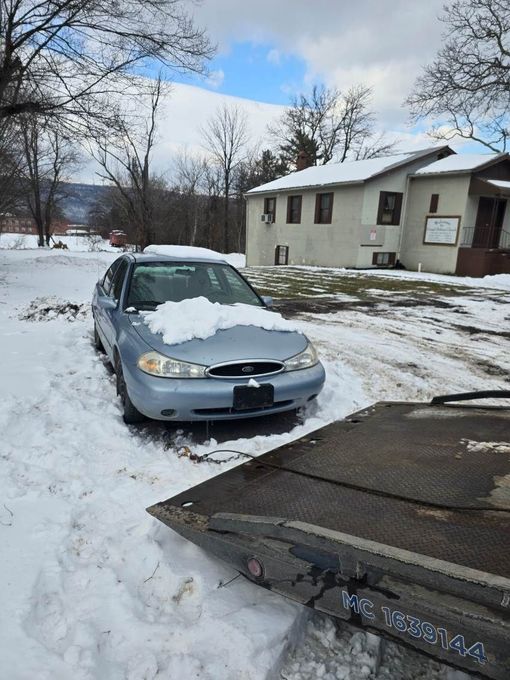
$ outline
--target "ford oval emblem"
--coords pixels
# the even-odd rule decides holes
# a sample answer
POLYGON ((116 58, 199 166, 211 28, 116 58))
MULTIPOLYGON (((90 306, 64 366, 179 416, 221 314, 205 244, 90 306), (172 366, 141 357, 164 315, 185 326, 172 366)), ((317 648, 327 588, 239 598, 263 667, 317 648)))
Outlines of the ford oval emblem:
POLYGON ((251 373, 254 371, 254 367, 252 366, 247 365, 242 368, 242 372, 245 373, 251 373))

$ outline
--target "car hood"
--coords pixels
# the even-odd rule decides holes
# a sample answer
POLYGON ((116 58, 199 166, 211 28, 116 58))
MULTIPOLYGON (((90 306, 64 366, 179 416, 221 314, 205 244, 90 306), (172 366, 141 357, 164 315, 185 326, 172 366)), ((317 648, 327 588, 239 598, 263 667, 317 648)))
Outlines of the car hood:
POLYGON ((301 352, 306 348, 308 341, 306 337, 299 332, 275 331, 270 331, 254 326, 236 326, 232 328, 218 331, 211 337, 204 339, 194 339, 177 345, 168 345, 164 343, 162 334, 153 334, 149 328, 141 319, 139 315, 129 314, 132 329, 152 348, 162 354, 183 361, 209 366, 214 364, 232 361, 252 359, 262 359, 285 360, 301 352))

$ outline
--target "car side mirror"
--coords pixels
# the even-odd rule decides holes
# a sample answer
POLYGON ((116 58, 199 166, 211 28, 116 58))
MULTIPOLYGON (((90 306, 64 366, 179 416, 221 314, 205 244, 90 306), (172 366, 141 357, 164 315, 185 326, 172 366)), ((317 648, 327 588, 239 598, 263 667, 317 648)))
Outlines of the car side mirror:
POLYGON ((269 308, 273 306, 273 298, 270 296, 262 296, 262 300, 266 306, 266 307, 270 307, 269 308))
POLYGON ((105 295, 98 298, 98 302, 101 307, 106 310, 112 310, 116 309, 118 305, 118 301, 112 298, 105 295))

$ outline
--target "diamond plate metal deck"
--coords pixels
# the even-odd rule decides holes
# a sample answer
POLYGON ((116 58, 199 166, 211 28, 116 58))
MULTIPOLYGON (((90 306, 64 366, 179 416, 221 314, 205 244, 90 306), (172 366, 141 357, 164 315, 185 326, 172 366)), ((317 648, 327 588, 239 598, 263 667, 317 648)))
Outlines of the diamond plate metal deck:
POLYGON ((233 469, 158 505, 180 507, 205 516, 223 513, 286 518, 301 521, 496 575, 510 578, 510 452, 503 447, 494 447, 493 443, 505 443, 510 448, 510 410, 465 406, 388 403, 383 402, 233 469))

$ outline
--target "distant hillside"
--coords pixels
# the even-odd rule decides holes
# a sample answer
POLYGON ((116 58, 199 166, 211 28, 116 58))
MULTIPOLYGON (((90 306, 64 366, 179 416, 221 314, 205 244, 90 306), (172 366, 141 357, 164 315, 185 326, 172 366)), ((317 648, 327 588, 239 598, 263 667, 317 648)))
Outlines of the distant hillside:
POLYGON ((87 223, 88 215, 90 209, 96 201, 107 197, 110 188, 106 186, 76 183, 63 183, 63 187, 60 193, 62 197, 59 203, 66 219, 73 223, 87 223))

